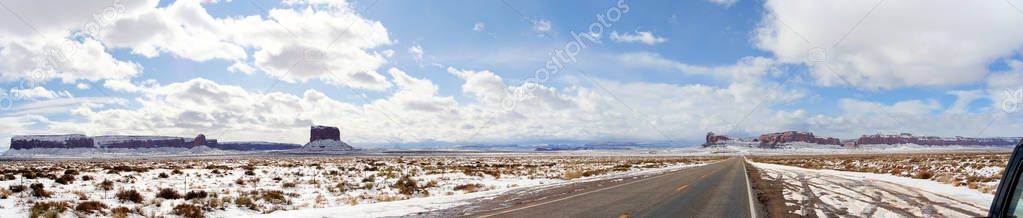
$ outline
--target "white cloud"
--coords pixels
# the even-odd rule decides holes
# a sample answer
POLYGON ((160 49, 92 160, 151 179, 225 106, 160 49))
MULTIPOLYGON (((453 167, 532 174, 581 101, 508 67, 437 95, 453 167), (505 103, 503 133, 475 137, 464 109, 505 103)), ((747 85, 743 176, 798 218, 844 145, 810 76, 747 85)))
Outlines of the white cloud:
POLYGON ((89 108, 107 105, 123 105, 127 102, 125 99, 104 97, 80 97, 76 98, 69 97, 65 98, 57 98, 46 100, 42 100, 15 105, 12 109, 3 114, 16 116, 27 115, 41 115, 66 113, 75 109, 83 107, 89 108))
POLYGON ((77 83, 75 87, 80 90, 87 90, 91 88, 91 86, 89 84, 85 83, 77 83))
POLYGON ((108 89, 115 91, 132 92, 137 92, 142 90, 142 87, 138 86, 127 80, 108 80, 104 82, 103 86, 108 89))
POLYGON ((312 79, 318 79, 328 83, 369 90, 383 90, 391 86, 384 76, 375 71, 386 61, 381 53, 367 51, 373 48, 391 43, 387 31, 380 22, 367 20, 355 14, 349 9, 315 10, 308 8, 303 10, 271 9, 267 20, 254 16, 225 21, 228 31, 235 33, 235 40, 246 46, 257 48, 254 57, 255 66, 269 75, 288 82, 306 81, 312 79))
POLYGON ((540 20, 534 20, 533 23, 533 30, 537 32, 542 34, 550 31, 552 27, 551 21, 543 19, 538 19, 540 20))
MULTIPOLYGON (((103 85, 111 90, 132 91, 141 94, 129 102, 123 99, 94 99, 88 102, 53 102, 21 108, 19 115, 44 114, 57 110, 70 112, 76 119, 47 121, 45 133, 128 134, 193 135, 200 132, 224 140, 265 140, 301 143, 307 140, 308 125, 317 124, 341 126, 346 140, 356 143, 418 142, 430 140, 460 142, 511 142, 528 139, 604 140, 608 139, 673 140, 698 138, 708 130, 726 132, 748 112, 779 124, 789 114, 767 109, 754 110, 760 100, 768 103, 791 101, 802 96, 770 82, 744 81, 721 87, 651 83, 624 83, 594 78, 595 83, 573 83, 563 88, 524 85, 510 86, 505 84, 503 78, 492 72, 448 68, 448 72, 463 79, 462 93, 471 97, 465 101, 458 101, 452 96, 440 96, 438 86, 428 79, 417 77, 395 68, 386 71, 397 89, 389 96, 358 104, 342 102, 320 91, 308 90, 299 95, 278 92, 262 93, 201 78, 179 83, 161 85, 150 82, 135 83, 112 79, 103 85), (505 103, 517 96, 516 107, 508 108, 505 103), (99 107, 99 105, 121 105, 121 107, 99 107)), ((758 131, 775 126, 751 122, 737 127, 739 132, 758 131)))
POLYGON ((61 93, 55 92, 40 86, 31 88, 25 89, 19 89, 15 88, 10 90, 11 95, 16 99, 51 99, 63 96, 61 93))
POLYGON ((951 91, 947 91, 946 94, 953 95, 957 97, 956 101, 946 110, 946 113, 951 113, 960 114, 964 113, 969 112, 969 105, 976 100, 980 99, 985 97, 983 90, 953 90, 951 91))
POLYGON ((141 66, 132 62, 117 60, 108 53, 100 42, 87 38, 80 41, 65 41, 66 43, 53 43, 42 40, 32 39, 10 41, 0 36, 0 81, 10 82, 15 81, 22 81, 41 82, 53 79, 59 79, 66 83, 73 83, 80 80, 94 81, 108 79, 120 79, 133 77, 141 71, 141 66))
POLYGON ((0 13, 0 82, 24 80, 39 82, 60 78, 64 83, 73 83, 79 80, 94 81, 108 79, 121 79, 135 76, 141 69, 138 65, 129 61, 117 60, 107 53, 103 43, 87 36, 108 24, 119 15, 132 14, 149 5, 155 5, 156 1, 107 2, 93 1, 56 1, 43 4, 33 1, 10 1, 5 3, 5 7, 16 13, 0 13))
POLYGON ((624 65, 635 67, 642 67, 664 70, 671 70, 680 72, 685 74, 710 76, 718 78, 738 81, 743 80, 759 80, 768 75, 780 72, 778 68, 778 63, 773 59, 762 57, 746 57, 740 58, 734 65, 714 66, 710 67, 683 63, 665 58, 656 53, 642 52, 635 52, 633 53, 625 53, 616 57, 618 62, 624 65))
POLYGON ((729 7, 735 4, 739 0, 707 0, 710 2, 721 6, 728 7, 729 7))
POLYGON ((109 28, 104 28, 100 35, 109 46, 131 48, 134 53, 147 57, 154 57, 162 53, 169 53, 182 58, 198 61, 217 59, 240 61, 245 59, 247 55, 244 48, 228 41, 232 34, 223 30, 223 21, 214 18, 201 6, 199 1, 177 1, 164 8, 152 8, 148 11, 134 16, 127 16, 114 22, 109 28))
POLYGON ((896 102, 890 105, 886 105, 878 102, 866 101, 854 99, 839 99, 839 107, 847 114, 856 115, 879 114, 891 114, 914 115, 927 115, 942 108, 941 104, 934 99, 925 101, 921 100, 912 100, 896 102))
POLYGON ((482 32, 485 28, 486 27, 485 23, 481 22, 476 22, 473 27, 473 31, 476 32, 482 32))
POLYGON ((386 29, 380 22, 365 19, 352 10, 347 2, 329 1, 291 1, 284 3, 295 8, 271 8, 265 17, 258 15, 218 18, 212 16, 196 1, 177 1, 164 8, 150 8, 143 12, 124 17, 103 30, 100 38, 113 47, 131 48, 133 53, 151 57, 166 53, 182 58, 198 61, 218 59, 235 62, 226 70, 250 74, 258 70, 272 77, 291 83, 318 80, 331 84, 369 90, 383 90, 391 86, 384 76, 375 71, 386 62, 385 56, 372 49, 391 43, 386 29))
POLYGON ((972 84, 983 81, 988 73, 987 64, 1019 51, 1023 42, 1023 29, 1014 27, 1023 26, 1023 20, 1018 12, 1001 1, 981 2, 965 5, 948 2, 918 1, 883 1, 879 6, 877 1, 842 1, 834 2, 778 0, 770 0, 765 3, 766 12, 753 40, 757 47, 773 53, 781 62, 807 64, 818 85, 829 86, 847 85, 865 89, 887 89, 911 86, 946 86, 972 84), (995 32, 1000 34, 983 34, 995 32))
POLYGON ((408 48, 408 52, 417 60, 421 60, 423 56, 424 52, 421 46, 417 45, 408 48))
POLYGON ((1001 110, 1008 112, 1023 112, 1023 61, 1015 60, 1011 60, 1007 62, 1009 67, 1006 71, 998 72, 991 74, 987 79, 987 96, 993 103, 992 107, 1001 110))
POLYGON ((640 43, 648 45, 654 45, 666 42, 667 40, 662 37, 655 36, 650 32, 637 31, 636 34, 632 34, 626 33, 620 34, 616 31, 613 31, 610 35, 610 39, 616 42, 625 43, 640 43))

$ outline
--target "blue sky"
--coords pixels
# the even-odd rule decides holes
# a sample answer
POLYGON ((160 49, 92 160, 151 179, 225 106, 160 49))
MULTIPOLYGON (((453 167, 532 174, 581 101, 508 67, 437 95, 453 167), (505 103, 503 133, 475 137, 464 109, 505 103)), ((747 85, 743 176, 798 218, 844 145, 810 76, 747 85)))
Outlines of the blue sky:
POLYGON ((186 2, 166 1, 130 3, 69 3, 66 14, 36 15, 44 7, 30 1, 11 4, 12 12, 1 13, 5 28, 0 28, 0 51, 10 61, 0 61, 0 89, 4 94, 4 136, 23 134, 152 134, 189 135, 204 133, 230 140, 268 140, 301 143, 309 124, 340 125, 348 140, 370 146, 434 142, 457 143, 512 143, 550 140, 698 142, 709 131, 746 136, 774 131, 797 130, 850 139, 862 134, 907 132, 945 136, 1006 136, 1020 133, 1013 92, 1023 87, 1021 48, 1023 13, 1002 2, 963 8, 919 2, 840 2, 799 5, 789 1, 448 1, 235 1, 186 2), (546 79, 537 80, 534 72, 575 41, 574 34, 587 32, 599 39, 599 43, 586 43, 576 57, 546 79), (35 59, 50 57, 47 48, 60 48, 62 40, 78 46, 69 61, 54 69, 32 65, 35 59), (100 18, 90 16, 113 8, 114 12, 100 18), (911 8, 913 16, 931 19, 918 19, 898 13, 911 8), (604 26, 602 33, 591 32, 594 23, 604 26), (621 18, 603 21, 613 10, 621 18), (516 93, 526 93, 526 98, 508 98, 516 93), (514 107, 501 106, 513 99, 514 107), (969 17, 971 11, 987 14, 969 17))

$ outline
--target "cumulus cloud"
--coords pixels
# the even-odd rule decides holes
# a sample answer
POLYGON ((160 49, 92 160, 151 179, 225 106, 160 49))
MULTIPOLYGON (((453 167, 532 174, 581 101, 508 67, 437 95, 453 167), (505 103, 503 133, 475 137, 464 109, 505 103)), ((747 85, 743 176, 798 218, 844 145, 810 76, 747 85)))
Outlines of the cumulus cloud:
POLYGON ((142 67, 136 63, 116 59, 105 51, 116 48, 125 48, 138 55, 149 57, 164 55, 201 62, 213 60, 224 60, 233 62, 228 71, 250 74, 256 71, 287 82, 305 82, 311 80, 320 80, 330 84, 362 89, 383 90, 392 86, 385 77, 376 71, 387 59, 374 49, 391 43, 386 29, 381 23, 363 18, 351 9, 346 1, 289 1, 282 5, 291 7, 269 9, 268 14, 217 18, 212 16, 196 1, 176 1, 164 7, 158 7, 158 1, 106 2, 86 3, 71 1, 52 6, 25 1, 16 1, 9 4, 22 17, 35 23, 25 24, 8 12, 0 16, 0 74, 0 81, 30 80, 36 82, 58 78, 69 84, 79 80, 128 80, 142 72, 142 67), (61 11, 56 16, 48 11, 61 11))
POLYGON ((72 83, 79 80, 87 80, 92 81, 133 77, 141 71, 140 66, 132 62, 117 60, 108 53, 102 42, 88 37, 74 37, 94 35, 96 30, 105 26, 122 15, 136 13, 149 5, 155 5, 157 1, 104 2, 96 1, 57 1, 43 4, 33 1, 11 1, 4 4, 12 13, 0 13, 0 81, 8 82, 22 80, 37 82, 59 79, 66 83, 72 83))
POLYGON ((986 78, 988 64, 998 59, 1018 52, 1023 44, 1023 29, 1011 27, 1023 26, 1019 12, 1000 1, 995 1, 964 5, 947 2, 919 1, 861 1, 809 2, 786 0, 770 0, 765 3, 766 12, 753 40, 758 48, 771 52, 782 62, 809 65, 817 84, 825 86, 851 86, 863 89, 887 89, 911 86, 947 86, 980 83, 986 78), (993 32, 1000 34, 983 34, 993 32))
POLYGON ((395 88, 391 95, 358 104, 336 100, 337 96, 332 96, 318 90, 307 90, 300 95, 278 92, 264 93, 200 78, 178 83, 164 84, 111 80, 103 85, 111 89, 137 92, 140 96, 133 99, 92 99, 88 102, 54 101, 22 109, 20 115, 43 114, 52 110, 70 111, 75 119, 45 121, 45 131, 51 133, 194 135, 200 132, 224 140, 264 140, 303 143, 307 138, 308 125, 317 124, 341 126, 345 140, 355 143, 383 143, 437 141, 462 142, 512 142, 525 139, 611 140, 616 139, 655 140, 673 140, 698 138, 708 130, 725 132, 734 128, 740 132, 759 131, 776 126, 757 122, 735 125, 747 113, 778 123, 795 113, 770 110, 755 110, 759 101, 771 103, 792 101, 803 96, 771 82, 743 81, 720 87, 695 84, 685 85, 654 83, 625 83, 597 78, 559 88, 538 84, 506 85, 502 77, 492 71, 448 68, 448 72, 462 80, 461 91, 470 98, 460 101, 453 96, 440 95, 438 86, 428 79, 394 68, 386 71, 395 88), (514 101, 515 107, 506 107, 509 100, 514 101))
POLYGON ((164 8, 152 8, 144 13, 125 17, 116 21, 108 28, 104 28, 100 35, 109 46, 131 48, 134 53, 147 57, 154 57, 162 53, 169 53, 182 58, 198 61, 217 59, 240 61, 246 59, 246 52, 242 47, 230 42, 231 33, 223 31, 223 21, 214 18, 201 6, 199 1, 177 1, 164 8))
POLYGON ((640 43, 648 45, 654 45, 666 42, 667 39, 653 35, 651 32, 637 31, 635 34, 625 33, 620 34, 616 31, 612 31, 609 38, 616 42, 625 43, 640 43))
POLYGON ((318 79, 328 83, 363 89, 382 90, 391 86, 384 76, 375 71, 386 61, 381 53, 369 51, 374 48, 391 43, 387 31, 380 22, 364 19, 347 8, 336 8, 329 10, 315 10, 308 8, 300 10, 280 9, 271 9, 267 20, 254 16, 225 21, 226 27, 237 36, 236 40, 243 45, 256 48, 254 59, 255 66, 269 75, 288 82, 305 81, 312 79, 318 79))

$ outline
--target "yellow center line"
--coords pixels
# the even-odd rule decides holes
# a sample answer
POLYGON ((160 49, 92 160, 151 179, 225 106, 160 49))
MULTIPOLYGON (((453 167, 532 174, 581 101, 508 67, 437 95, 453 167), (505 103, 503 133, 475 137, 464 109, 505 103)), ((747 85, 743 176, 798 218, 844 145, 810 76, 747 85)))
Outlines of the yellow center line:
POLYGON ((627 213, 621 215, 617 218, 628 218, 629 217, 627 213))
POLYGON ((681 186, 674 191, 678 192, 681 191, 688 187, 688 185, 684 185, 682 186, 681 186))

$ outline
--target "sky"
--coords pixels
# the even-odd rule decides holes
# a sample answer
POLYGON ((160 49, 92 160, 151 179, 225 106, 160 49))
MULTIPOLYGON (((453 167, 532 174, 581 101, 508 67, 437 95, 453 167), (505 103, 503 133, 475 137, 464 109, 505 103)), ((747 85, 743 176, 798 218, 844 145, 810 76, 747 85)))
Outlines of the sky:
POLYGON ((15 1, 0 2, 0 107, 0 151, 9 146, 11 136, 27 134, 146 135, 194 136, 201 133, 225 141, 268 141, 305 143, 311 125, 338 126, 344 140, 359 147, 382 147, 408 145, 541 143, 555 141, 595 141, 669 142, 682 146, 700 143, 707 132, 745 137, 780 131, 810 131, 817 135, 851 139, 866 134, 899 134, 978 137, 1021 136, 1023 116, 1023 0, 992 0, 959 4, 954 1, 808 1, 774 0, 640 1, 617 0, 577 1, 332 1, 328 0, 74 1, 15 1))

